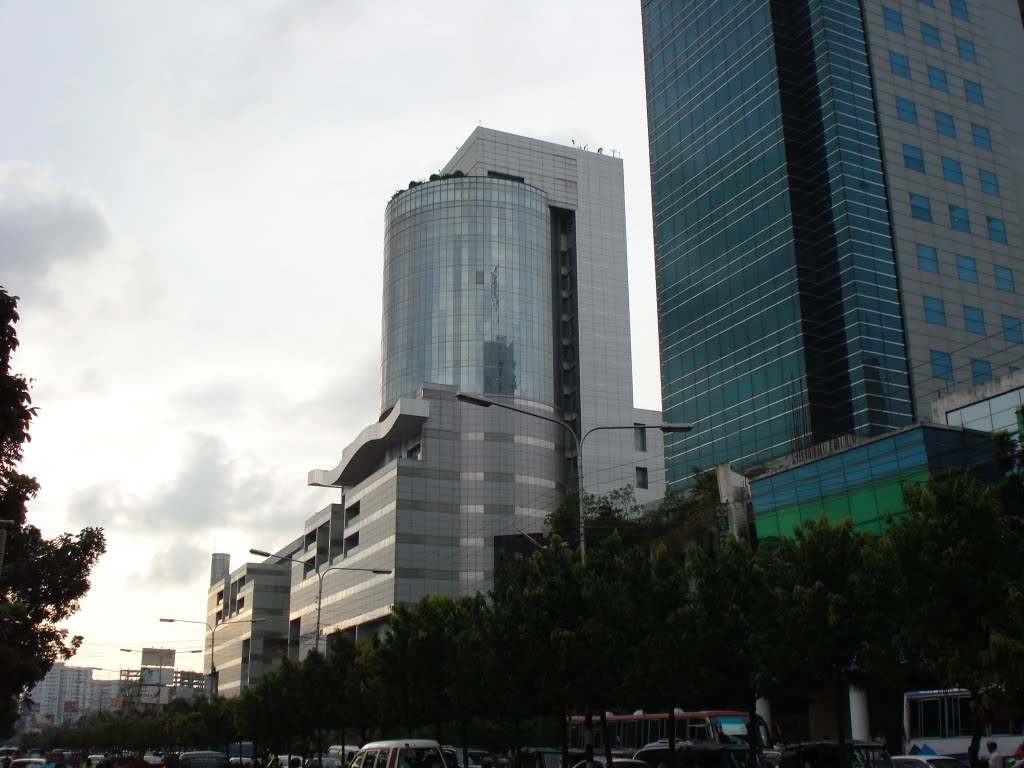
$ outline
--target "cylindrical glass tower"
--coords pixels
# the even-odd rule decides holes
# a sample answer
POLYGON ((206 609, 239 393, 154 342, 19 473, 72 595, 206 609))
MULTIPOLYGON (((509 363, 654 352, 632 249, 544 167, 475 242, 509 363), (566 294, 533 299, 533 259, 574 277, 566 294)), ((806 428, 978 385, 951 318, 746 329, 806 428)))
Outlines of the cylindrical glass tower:
POLYGON ((401 193, 387 207, 384 258, 381 412, 386 413, 400 397, 412 397, 424 382, 453 385, 468 392, 519 397, 554 404, 554 326, 550 215, 543 191, 523 183, 490 177, 460 177, 429 182, 401 193))

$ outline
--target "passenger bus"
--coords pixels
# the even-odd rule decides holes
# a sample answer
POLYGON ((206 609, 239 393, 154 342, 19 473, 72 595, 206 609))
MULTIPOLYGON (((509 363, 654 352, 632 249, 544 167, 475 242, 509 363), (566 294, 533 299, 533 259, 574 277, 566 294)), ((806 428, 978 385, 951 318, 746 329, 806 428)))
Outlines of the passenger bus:
MULTIPOLYGON (((932 753, 951 756, 965 761, 973 732, 975 716, 971 708, 971 693, 962 689, 910 691, 904 694, 904 754, 932 753)), ((1000 754, 1011 755, 1024 740, 1024 724, 1019 715, 1013 719, 1007 713, 993 712, 982 732, 980 750, 982 756, 986 755, 986 741, 996 741, 1000 754)))
MULTIPOLYGON (((675 710, 675 741, 689 741, 695 743, 718 742, 735 740, 746 741, 749 713, 736 710, 719 710, 691 711, 675 710)), ((608 714, 606 718, 611 742, 610 751, 615 756, 629 756, 644 746, 668 739, 669 717, 668 713, 637 712, 630 715, 608 714)), ((573 715, 568 718, 570 748, 585 749, 585 716, 573 715)), ((594 742, 594 751, 605 751, 599 713, 593 716, 594 742)), ((758 715, 758 746, 772 745, 767 725, 758 715)))

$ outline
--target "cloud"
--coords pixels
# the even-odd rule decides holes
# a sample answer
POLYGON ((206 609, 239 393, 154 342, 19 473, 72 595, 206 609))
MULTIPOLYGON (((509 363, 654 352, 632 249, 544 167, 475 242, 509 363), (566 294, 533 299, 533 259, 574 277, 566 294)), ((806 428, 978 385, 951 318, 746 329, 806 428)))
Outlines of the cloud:
POLYGON ((3 254, 6 286, 10 291, 25 292, 35 289, 56 263, 85 261, 112 241, 111 228, 100 203, 86 191, 72 184, 54 179, 46 169, 23 163, 0 163, 0 250, 3 254))
MULTIPOLYGON (((146 532, 155 536, 188 533, 192 540, 212 531, 238 528, 274 530, 292 528, 305 516, 316 511, 311 507, 303 511, 302 502, 305 497, 302 486, 291 481, 284 488, 277 479, 277 474, 244 466, 241 460, 229 455, 222 439, 208 434, 192 433, 187 435, 181 465, 173 476, 148 496, 127 493, 116 483, 95 486, 73 493, 68 516, 77 525, 98 525, 128 532, 146 532)), ((160 477, 160 467, 147 467, 153 477, 160 477)))
POLYGON ((175 537, 168 539, 163 539, 158 550, 149 553, 151 557, 149 567, 141 576, 144 581, 156 585, 190 585, 195 581, 197 573, 201 573, 209 566, 210 552, 205 548, 197 544, 189 537, 175 537))

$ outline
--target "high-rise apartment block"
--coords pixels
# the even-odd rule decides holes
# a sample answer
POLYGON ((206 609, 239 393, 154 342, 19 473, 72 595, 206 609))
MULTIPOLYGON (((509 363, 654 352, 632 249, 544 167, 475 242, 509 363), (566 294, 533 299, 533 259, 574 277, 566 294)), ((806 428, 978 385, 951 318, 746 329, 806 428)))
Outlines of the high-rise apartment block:
POLYGON ((669 484, 686 482, 692 467, 707 468, 726 461, 748 466, 844 435, 873 436, 927 417, 935 396, 1022 368, 1024 171, 1024 28, 1018 3, 1010 0, 642 0, 664 405, 667 420, 694 422, 697 429, 672 441, 666 461, 669 484))

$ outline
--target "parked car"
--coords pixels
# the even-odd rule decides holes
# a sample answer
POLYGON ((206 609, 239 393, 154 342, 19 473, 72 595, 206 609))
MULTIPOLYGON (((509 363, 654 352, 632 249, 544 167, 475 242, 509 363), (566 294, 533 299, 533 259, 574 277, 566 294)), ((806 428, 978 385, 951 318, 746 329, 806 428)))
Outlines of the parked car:
POLYGON ((194 751, 181 753, 178 758, 178 764, 179 768, 228 768, 228 758, 225 753, 210 751, 194 751))
POLYGON ((920 754, 918 755, 897 755, 890 758, 895 768, 964 768, 965 764, 953 757, 941 755, 928 755, 920 754))
POLYGON ((839 765, 844 764, 854 768, 892 768, 892 763, 883 746, 879 743, 860 741, 850 741, 842 743, 842 749, 845 753, 845 758, 840 755, 840 747, 837 742, 829 740, 820 740, 787 744, 782 756, 781 768, 834 768, 839 765))
POLYGON ((643 762, 651 768, 746 768, 748 745, 741 743, 699 743, 684 742, 676 744, 674 764, 668 746, 660 743, 654 746, 645 747, 637 751, 633 757, 643 762))
POLYGON ((363 746, 352 761, 350 768, 449 768, 438 742, 424 739, 400 739, 372 742, 363 746))
MULTIPOLYGON (((634 758, 612 756, 612 768, 649 768, 647 763, 641 760, 634 758)), ((607 762, 605 758, 600 758, 595 755, 595 759, 592 762, 582 761, 576 764, 573 768, 607 768, 607 762)))
POLYGON ((11 763, 10 768, 36 768, 36 766, 42 766, 49 765, 48 761, 45 758, 37 757, 35 758, 17 758, 12 760, 11 763))

